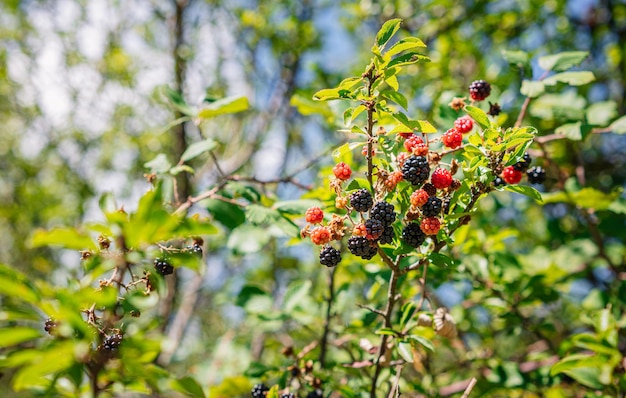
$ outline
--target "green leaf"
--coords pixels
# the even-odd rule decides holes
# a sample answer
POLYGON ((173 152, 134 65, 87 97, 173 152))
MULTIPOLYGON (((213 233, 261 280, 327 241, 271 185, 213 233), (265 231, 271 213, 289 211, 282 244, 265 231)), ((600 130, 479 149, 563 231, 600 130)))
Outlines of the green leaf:
POLYGON ((401 316, 400 325, 404 328, 411 317, 415 311, 416 308, 414 303, 411 301, 407 301, 402 307, 401 312, 401 316))
POLYGON ((613 133, 620 134, 625 134, 626 132, 626 116, 623 116, 612 122, 609 128, 613 133))
POLYGON ((556 74, 549 77, 543 80, 544 85, 554 85, 558 83, 565 83, 574 86, 579 86, 587 84, 595 80, 595 77, 593 73, 589 71, 575 71, 571 72, 565 72, 556 74))
POLYGON ((423 41, 418 38, 414 37, 408 37, 403 39, 402 39, 397 42, 385 52, 385 55, 391 57, 404 51, 420 47, 426 47, 426 45, 423 41))
POLYGON ((381 335, 399 336, 402 334, 396 331, 391 328, 380 328, 374 333, 381 335))
POLYGON ((179 91, 174 90, 168 87, 163 87, 163 93, 168 99, 175 108, 182 113, 189 116, 193 115, 193 111, 191 107, 187 104, 182 95, 179 91))
POLYGON ((269 295, 266 291, 255 285, 247 285, 242 288, 237 297, 236 302, 236 306, 244 307, 253 297, 258 296, 265 296, 269 297, 269 295))
POLYGON ((254 204, 246 206, 245 212, 247 220, 254 224, 265 224, 270 223, 275 221, 281 217, 280 213, 277 210, 263 206, 254 204))
POLYGON ((376 44, 381 52, 387 43, 399 29, 402 21, 401 19, 392 19, 385 22, 382 26, 378 32, 376 36, 376 44))
POLYGON ((574 354, 565 357, 551 367, 550 373, 551 377, 560 373, 564 373, 571 377, 580 383, 591 388, 600 389, 604 387, 600 379, 603 364, 605 363, 605 359, 603 357, 595 355, 593 356, 585 354, 574 354))
POLYGON ((268 233, 266 228, 259 227, 251 225, 243 224, 233 229, 228 238, 227 245, 228 248, 234 250, 239 253, 255 253, 263 249, 270 239, 270 235, 268 233))
POLYGON ((284 310, 287 312, 292 312, 308 295, 312 285, 310 280, 296 280, 290 284, 285 293, 284 300, 284 310))
POLYGON ((320 115, 324 117, 328 122, 332 122, 334 119, 334 114, 330 108, 328 104, 317 102, 309 98, 297 93, 292 96, 290 100, 290 105, 296 108, 299 113, 306 116, 311 115, 320 115))
POLYGON ((503 50, 502 54, 505 60, 511 65, 521 69, 530 70, 529 58, 529 54, 523 51, 507 50, 503 50))
POLYGON ((474 106, 468 105, 464 109, 470 117, 484 129, 490 128, 491 124, 487 115, 483 110, 479 108, 474 106))
POLYGON ((274 203, 273 208, 281 213, 285 214, 300 215, 304 214, 308 208, 316 206, 321 207, 321 202, 314 200, 289 200, 287 201, 281 201, 274 203))
POLYGON ((37 386, 44 382, 43 377, 63 371, 68 368, 73 364, 75 355, 74 354, 76 345, 74 341, 65 341, 57 344, 47 349, 38 351, 31 364, 25 366, 18 370, 13 379, 13 388, 18 392, 26 389, 30 387, 37 386))
POLYGON ((521 94, 531 98, 535 98, 544 93, 545 91, 545 85, 543 81, 535 81, 524 79, 521 86, 520 91, 521 94))
POLYGON ((32 304, 37 304, 40 299, 39 293, 33 285, 30 279, 20 272, 7 265, 0 264, 0 295, 6 297, 10 297, 17 300, 22 300, 32 304))
POLYGON ((204 153, 213 150, 217 146, 217 142, 212 139, 205 139, 205 140, 194 143, 189 146, 181 156, 181 161, 186 162, 204 153))
POLYGON ((618 114, 616 101, 604 101, 591 104, 586 111, 586 117, 587 121, 590 125, 601 126, 607 126, 618 114))
POLYGON ((0 348, 4 348, 12 346, 18 344, 37 338, 41 336, 41 332, 38 330, 26 327, 13 326, 9 328, 0 329, 0 348))
POLYGON ((580 122, 575 123, 571 123, 563 125, 554 130, 556 134, 561 134, 565 135, 568 139, 576 141, 580 140, 584 140, 588 137, 592 130, 591 126, 580 122))
POLYGON ((255 377, 253 378, 262 377, 265 373, 279 369, 272 366, 267 366, 259 362, 254 361, 250 363, 248 369, 244 373, 245 376, 250 377, 255 377))
POLYGON ((457 263, 454 259, 450 257, 440 253, 436 253, 432 252, 429 256, 430 261, 435 265, 443 267, 451 267, 456 265, 457 263))
POLYGON ((588 56, 588 52, 580 51, 575 51, 573 52, 564 52, 552 55, 544 56, 539 58, 538 61, 539 65, 545 70, 555 71, 557 72, 566 70, 581 63, 588 56))
POLYGON ((244 111, 249 108, 249 103, 247 97, 235 96, 224 98, 211 103, 198 112, 198 117, 206 119, 211 118, 219 115, 236 113, 244 111))
POLYGON ((410 343, 408 343, 402 342, 398 344, 398 351, 399 353, 405 361, 409 363, 413 363, 414 361, 412 348, 410 343))
POLYGON ((165 154, 162 153, 157 155, 154 159, 144 164, 144 167, 149 168, 152 173, 164 173, 168 172, 171 167, 171 164, 167 158, 165 154))
POLYGON ((194 175, 195 171, 192 167, 182 164, 184 165, 179 165, 175 166, 169 170, 169 174, 175 176, 183 172, 186 172, 194 175))
POLYGON ((422 346, 428 350, 432 352, 435 352, 435 348, 432 342, 428 339, 422 336, 418 335, 408 335, 406 339, 416 343, 422 346))
POLYGON ((204 392, 200 384, 193 378, 188 376, 172 381, 170 387, 174 390, 184 394, 191 397, 198 398, 205 398, 204 392))
POLYGON ((429 62, 430 58, 422 54, 414 52, 410 52, 399 56, 395 58, 388 63, 387 68, 399 67, 416 63, 423 60, 429 62))
POLYGON ((408 102, 405 96, 400 93, 396 91, 390 90, 385 90, 380 93, 382 97, 392 101, 398 104, 404 108, 405 110, 408 109, 408 102))
POLYGON ((540 193, 536 189, 529 186, 523 185, 506 185, 505 188, 506 190, 524 195, 540 203, 542 202, 542 197, 540 193))
POLYGON ((58 246, 75 250, 95 250, 98 248, 89 235, 79 231, 74 228, 56 228, 48 231, 42 230, 36 230, 31 237, 29 242, 31 247, 54 246, 58 246))

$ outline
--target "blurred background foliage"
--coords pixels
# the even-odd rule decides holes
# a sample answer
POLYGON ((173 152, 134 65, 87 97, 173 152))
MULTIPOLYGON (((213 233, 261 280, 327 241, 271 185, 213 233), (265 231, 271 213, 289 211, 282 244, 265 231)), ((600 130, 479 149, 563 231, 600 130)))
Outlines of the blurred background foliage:
MULTIPOLYGON (((574 332, 603 333, 592 319, 605 307, 623 324, 626 223, 622 189, 626 181, 626 137, 623 128, 606 128, 625 111, 626 58, 626 2, 617 0, 393 1, 244 1, 193 0, 165 1, 35 1, 3 0, 0 4, 0 210, 0 260, 28 274, 61 285, 80 273, 78 252, 28 248, 29 237, 35 229, 99 220, 98 198, 110 191, 121 206, 132 209, 148 187, 145 164, 162 152, 175 165, 186 145, 209 137, 219 143, 213 157, 204 155, 190 161, 196 172, 178 178, 179 201, 213 187, 225 176, 239 176, 226 184, 221 195, 271 207, 278 200, 298 199, 319 176, 329 175, 330 150, 347 139, 335 131, 342 126, 338 104, 312 102, 314 91, 335 85, 344 77, 360 74, 368 61, 372 37, 385 19, 403 18, 403 32, 423 39, 432 62, 411 68, 402 81, 412 118, 430 120, 441 132, 452 126, 445 105, 476 79, 489 80, 503 112, 504 125, 512 126, 525 98, 518 92, 524 79, 536 80, 543 74, 536 57, 564 51, 582 50, 591 53, 580 68, 594 71, 596 81, 576 88, 550 87, 532 103, 524 123, 537 126, 542 136, 565 133, 570 139, 551 140, 532 147, 549 176, 545 190, 578 192, 584 185, 615 196, 599 211, 577 199, 556 198, 543 206, 512 194, 498 194, 486 200, 453 251, 460 264, 459 273, 433 272, 429 282, 442 303, 452 308, 466 345, 461 360, 456 347, 438 348, 435 366, 427 362, 412 388, 432 397, 453 383, 481 372, 480 394, 530 391, 539 396, 582 396, 571 378, 549 376, 550 357, 566 355, 574 332), (198 124, 186 118, 183 106, 198 108, 226 96, 246 96, 251 108, 236 116, 219 116, 198 124), (503 51, 528 52, 529 62, 508 62, 503 51), (549 347, 529 354, 527 348, 538 341, 549 347), (177 108, 167 88, 183 94, 177 108), (533 360, 540 365, 523 370, 519 365, 533 360), (591 127, 581 133, 570 124, 591 127), (548 394, 557 387, 565 392, 548 394)), ((315 252, 307 245, 290 245, 288 230, 263 235, 264 224, 234 232, 251 215, 217 200, 199 202, 191 211, 213 215, 223 232, 207 242, 207 271, 199 283, 192 272, 179 271, 177 293, 198 282, 197 304, 169 366, 174 373, 195 375, 219 396, 233 396, 254 382, 237 376, 262 374, 265 366, 287 367, 280 349, 289 344, 300 350, 321 337, 330 274, 319 270, 315 252)), ((355 262, 334 273, 336 338, 370 327, 373 319, 354 303, 376 302, 385 289, 376 270, 355 262)), ((335 363, 350 362, 354 346, 329 359, 335 363)), ((169 298, 174 315, 183 295, 175 293, 169 298)), ((163 316, 161 330, 168 331, 173 317, 163 316)), ((364 377, 360 369, 343 369, 344 374, 364 377)), ((626 351, 623 331, 617 349, 626 351)), ((0 390, 7 390, 7 377, 0 379, 0 390)))

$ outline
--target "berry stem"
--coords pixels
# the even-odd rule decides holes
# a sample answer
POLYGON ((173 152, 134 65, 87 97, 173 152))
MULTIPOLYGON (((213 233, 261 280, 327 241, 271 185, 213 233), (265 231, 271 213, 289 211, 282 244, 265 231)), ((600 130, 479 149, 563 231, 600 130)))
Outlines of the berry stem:
MULTIPOLYGON (((531 101, 531 97, 527 96, 524 101, 517 119, 514 125, 515 129, 521 127, 522 122, 526 114, 529 105, 531 101)), ((549 75, 549 71, 545 71, 539 78, 538 81, 542 81, 543 80, 549 75)))

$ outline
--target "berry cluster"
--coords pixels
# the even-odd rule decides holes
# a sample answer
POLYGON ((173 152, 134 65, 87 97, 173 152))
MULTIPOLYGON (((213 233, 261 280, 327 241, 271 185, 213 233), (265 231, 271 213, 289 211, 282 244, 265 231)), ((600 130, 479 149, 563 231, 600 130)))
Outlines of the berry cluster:
POLYGON ((44 329, 48 334, 53 335, 55 332, 58 326, 58 322, 53 318, 47 318, 44 324, 44 329))
POLYGON ((532 159, 528 153, 525 153, 522 159, 516 163, 503 169, 501 175, 496 177, 493 181, 493 186, 498 187, 508 184, 515 184, 520 183, 525 173, 530 184, 542 184, 546 179, 546 174, 544 169, 540 166, 530 167, 532 159))
POLYGON ((117 350, 121 344, 123 339, 123 336, 120 332, 116 332, 106 337, 102 343, 102 349, 109 352, 112 352, 117 350))
POLYGON ((254 386, 251 391, 251 394, 252 398, 265 398, 266 395, 269 390, 269 388, 264 384, 260 383, 255 385, 254 386))
POLYGON ((154 265, 156 270, 160 275, 164 276, 172 274, 174 272, 174 268, 169 262, 166 258, 156 258, 154 261, 154 265))

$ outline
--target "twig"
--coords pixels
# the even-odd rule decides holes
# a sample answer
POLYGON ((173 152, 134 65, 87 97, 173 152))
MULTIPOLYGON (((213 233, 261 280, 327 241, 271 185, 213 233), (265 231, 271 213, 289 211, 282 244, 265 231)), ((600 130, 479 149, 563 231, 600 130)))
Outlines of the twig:
POLYGON ((461 398, 468 398, 470 394, 477 382, 477 380, 475 377, 471 379, 461 398))
POLYGON ((363 304, 357 303, 356 305, 361 308, 365 309, 371 312, 379 315, 384 317, 385 315, 386 314, 382 311, 369 306, 363 304))
POLYGON ((328 285, 327 309, 324 321, 323 333, 320 342, 320 351, 319 360, 321 368, 325 368, 325 362, 328 346, 328 337, 330 330, 330 326, 332 314, 332 304, 334 300, 335 294, 335 273, 337 268, 335 266, 329 274, 328 285))

